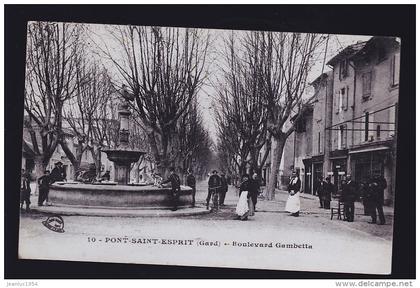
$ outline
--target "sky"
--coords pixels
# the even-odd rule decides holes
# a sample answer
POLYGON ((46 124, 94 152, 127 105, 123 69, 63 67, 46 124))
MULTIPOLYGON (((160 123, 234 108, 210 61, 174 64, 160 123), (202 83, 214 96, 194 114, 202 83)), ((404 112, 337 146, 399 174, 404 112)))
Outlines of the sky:
MULTIPOLYGON (((214 118, 214 109, 212 103, 214 99, 215 91, 212 86, 208 85, 203 88, 199 96, 200 102, 203 110, 203 114, 207 128, 211 135, 214 142, 217 138, 216 131, 216 124, 214 118)), ((330 35, 325 59, 325 63, 326 63, 344 48, 359 41, 365 41, 369 40, 372 36, 344 35, 330 35)), ((319 53, 320 55, 316 61, 316 64, 312 68, 308 76, 308 83, 310 83, 314 80, 320 75, 324 72, 331 70, 327 65, 323 65, 324 59, 324 53, 319 53)), ((222 37, 222 32, 215 30, 215 31, 220 34, 217 36, 222 37)), ((325 51, 325 47, 323 45, 322 49, 325 51)), ((215 75, 217 75, 217 71, 215 71, 215 75)), ((306 92, 311 94, 311 91, 306 92)))
MULTIPOLYGON (((224 46, 223 39, 233 30, 207 29, 202 29, 211 34, 212 42, 209 63, 209 78, 198 93, 197 96, 204 120, 204 123, 215 143, 217 138, 214 116, 214 108, 213 100, 216 93, 214 87, 215 79, 221 74, 217 64, 220 60, 220 52, 224 46)), ((322 51, 317 53, 318 57, 308 76, 308 84, 315 79, 323 72, 330 70, 330 68, 322 65, 347 46, 355 43, 359 41, 366 41, 372 36, 348 35, 341 35, 329 34, 328 47, 322 46, 322 51), (326 58, 324 56, 325 48, 327 48, 326 58)), ((98 51, 98 47, 102 49, 106 46, 110 49, 111 53, 116 55, 120 53, 118 46, 109 34, 109 27, 113 25, 93 24, 86 24, 88 28, 88 45, 92 50, 92 57, 96 58, 106 66, 115 77, 119 77, 119 73, 115 67, 115 65, 104 59, 93 51, 98 51)), ((235 31, 235 33, 244 33, 239 31, 235 31)), ((308 90, 308 95, 312 92, 308 90)))

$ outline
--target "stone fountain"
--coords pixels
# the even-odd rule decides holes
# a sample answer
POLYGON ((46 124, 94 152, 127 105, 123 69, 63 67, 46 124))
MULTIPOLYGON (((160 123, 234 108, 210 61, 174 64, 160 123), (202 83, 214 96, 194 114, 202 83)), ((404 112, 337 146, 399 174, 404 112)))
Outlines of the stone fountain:
MULTIPOLYGON (((102 151, 106 153, 109 160, 114 163, 114 183, 96 183, 90 184, 58 182, 50 186, 49 200, 53 202, 53 206, 42 206, 37 209, 45 212, 71 215, 130 216, 167 216, 158 210, 166 210, 172 207, 170 187, 164 188, 151 185, 141 186, 129 184, 131 163, 137 162, 145 152, 129 148, 130 131, 129 130, 129 118, 131 114, 129 107, 129 103, 133 98, 123 85, 122 92, 124 100, 120 103, 118 112, 120 121, 119 136, 119 142, 117 148, 113 149, 103 149, 102 151), (157 211, 148 214, 144 210, 157 211)), ((178 200, 178 208, 187 208, 185 209, 179 209, 176 213, 172 212, 171 215, 186 215, 206 213, 205 208, 190 208, 192 203, 192 189, 182 185, 178 200)))
POLYGON ((118 112, 120 121, 119 136, 119 141, 118 145, 116 149, 103 149, 101 150, 107 154, 108 159, 114 163, 114 181, 121 185, 125 185, 129 184, 130 176, 130 169, 131 163, 137 162, 142 154, 146 153, 138 150, 131 149, 129 146, 129 140, 130 136, 129 127, 129 119, 131 112, 129 109, 129 101, 133 101, 133 98, 128 92, 124 85, 122 95, 125 100, 121 103, 120 103, 118 112))

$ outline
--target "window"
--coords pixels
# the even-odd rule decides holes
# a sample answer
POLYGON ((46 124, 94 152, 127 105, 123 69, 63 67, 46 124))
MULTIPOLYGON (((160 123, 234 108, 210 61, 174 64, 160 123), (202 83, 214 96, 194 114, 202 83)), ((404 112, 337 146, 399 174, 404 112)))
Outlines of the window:
POLYGON ((348 74, 348 63, 347 59, 340 61, 339 70, 339 79, 341 80, 345 78, 348 74))
POLYGON ((381 126, 379 125, 377 125, 376 130, 376 138, 379 139, 380 139, 381 131, 381 126))
POLYGON ((364 126, 364 141, 368 141, 369 139, 369 112, 367 112, 365 113, 364 126))
POLYGON ((391 106, 389 110, 389 122, 392 124, 389 124, 388 129, 389 130, 390 130, 388 135, 391 137, 395 136, 396 122, 396 106, 391 106))
POLYGON ((340 127, 338 131, 338 149, 342 149, 346 148, 347 144, 346 142, 347 140, 347 132, 346 125, 340 125, 340 127))
POLYGON ((318 132, 318 151, 320 155, 322 153, 321 146, 321 134, 322 133, 318 132))
POLYGON ((399 79, 400 61, 400 54, 398 53, 394 55, 391 61, 391 86, 397 86, 399 83, 399 79))
POLYGON ((339 110, 340 112, 344 110, 345 112, 348 108, 348 92, 349 90, 348 85, 346 88, 342 88, 340 91, 340 93, 339 97, 340 97, 339 101, 339 105, 340 109, 339 110))
POLYGON ((371 84, 372 72, 367 72, 362 75, 362 84, 363 94, 363 98, 366 98, 371 96, 371 84))
POLYGON ((375 136, 375 131, 377 131, 374 126, 374 122, 373 124, 374 118, 374 114, 367 112, 366 111, 363 123, 364 129, 363 127, 362 136, 362 141, 366 142, 369 141, 373 141, 375 136))
POLYGON ((339 95, 339 111, 340 113, 343 109, 344 96, 343 92, 344 88, 340 90, 339 95))

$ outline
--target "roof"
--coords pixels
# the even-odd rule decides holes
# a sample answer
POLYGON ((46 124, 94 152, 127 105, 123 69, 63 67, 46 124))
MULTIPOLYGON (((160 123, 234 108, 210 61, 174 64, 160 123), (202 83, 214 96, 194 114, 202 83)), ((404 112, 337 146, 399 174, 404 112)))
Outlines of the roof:
POLYGON ((351 57, 357 53, 365 47, 366 43, 370 41, 371 39, 369 41, 359 42, 356 43, 348 46, 341 51, 326 63, 329 65, 333 66, 338 62, 344 59, 347 59, 351 57))
POLYGON ((312 86, 315 86, 319 84, 321 82, 329 77, 331 77, 332 73, 331 69, 330 71, 325 72, 320 75, 314 80, 310 83, 308 83, 312 86))
POLYGON ((376 51, 379 49, 398 49, 400 45, 399 42, 396 41, 395 37, 389 37, 375 36, 373 37, 367 41, 363 48, 358 51, 351 56, 351 58, 358 58, 363 57, 368 54, 372 51, 376 51))

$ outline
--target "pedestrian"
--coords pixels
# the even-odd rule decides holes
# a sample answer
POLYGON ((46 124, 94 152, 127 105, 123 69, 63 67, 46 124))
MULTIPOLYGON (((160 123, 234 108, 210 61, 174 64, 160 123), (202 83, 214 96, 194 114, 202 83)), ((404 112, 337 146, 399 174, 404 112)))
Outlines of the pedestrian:
POLYGON ((248 220, 248 216, 251 216, 250 213, 251 212, 249 203, 250 203, 249 182, 249 178, 247 174, 242 175, 242 181, 239 188, 239 199, 236 208, 237 220, 241 220, 244 221, 248 220))
POLYGON ((195 207, 195 203, 196 187, 196 180, 193 174, 191 169, 189 169, 186 181, 187 186, 191 187, 192 189, 192 206, 190 207, 195 207))
POLYGON ((317 182, 316 187, 316 192, 318 196, 320 204, 320 207, 318 208, 325 208, 324 205, 325 200, 324 197, 325 182, 323 181, 322 177, 320 177, 317 182))
POLYGON ((172 167, 170 169, 170 174, 169 178, 165 181, 162 182, 161 185, 171 182, 171 195, 172 211, 176 211, 178 208, 178 201, 180 190, 180 180, 179 176, 175 173, 175 169, 176 168, 172 167))
POLYGON ((110 181, 110 172, 108 169, 101 177, 101 181, 110 181))
POLYGON ((221 186, 221 181, 219 176, 217 170, 212 170, 212 174, 209 178, 208 183, 208 194, 206 200, 206 206, 207 210, 209 209, 209 205, 210 199, 213 199, 213 208, 218 211, 219 205, 218 196, 221 186))
POLYGON ((351 176, 352 175, 347 175, 346 180, 347 181, 343 184, 342 191, 341 199, 344 204, 344 208, 345 220, 349 222, 353 222, 354 220, 354 208, 355 210, 354 202, 357 200, 358 196, 357 191, 357 187, 356 183, 352 181, 351 176))
POLYGON ((29 212, 30 210, 30 196, 31 192, 30 183, 30 178, 29 174, 26 173, 24 169, 21 169, 21 176, 20 195, 20 201, 22 211, 24 203, 26 206, 26 212, 29 212))
POLYGON ((227 182, 228 185, 232 185, 231 176, 228 175, 226 178, 227 182))
POLYGON ((226 194, 228 191, 228 183, 224 173, 221 173, 220 181, 221 183, 220 194, 219 205, 221 206, 225 206, 224 202, 226 195, 226 194))
POLYGON ((369 187, 370 180, 366 181, 365 178, 362 182, 361 180, 359 191, 359 195, 361 195, 363 207, 364 207, 364 215, 366 216, 370 216, 371 214, 371 210, 370 212, 372 200, 372 195, 370 190, 369 187))
POLYGON ((384 194, 384 190, 387 186, 387 183, 385 179, 381 176, 377 174, 375 174, 369 186, 369 189, 372 196, 370 199, 370 205, 371 209, 370 209, 372 221, 368 223, 373 224, 377 222, 377 217, 376 210, 378 210, 379 218, 380 222, 377 224, 382 225, 386 224, 385 223, 385 219, 383 210, 384 194))
POLYGON ((327 176, 329 177, 326 177, 326 181, 324 181, 324 187, 323 191, 324 195, 324 209, 330 209, 331 198, 335 191, 335 187, 334 186, 331 182, 331 177, 327 176))
POLYGON ((290 212, 290 216, 298 217, 299 216, 300 204, 300 194, 301 182, 296 172, 294 171, 291 178, 290 179, 288 186, 289 197, 286 203, 285 211, 290 212))
MULTIPOLYGON (((52 183, 62 181, 66 181, 66 174, 65 170, 61 161, 59 161, 55 163, 55 166, 51 172, 50 176, 52 183)), ((96 175, 96 170, 95 173, 96 175)))
POLYGON ((51 203, 49 203, 47 199, 48 199, 49 190, 51 182, 50 172, 49 170, 45 170, 43 175, 42 176, 38 178, 39 191, 38 200, 38 206, 43 206, 44 201, 47 200, 47 205, 51 205, 51 203))
POLYGON ((253 211, 257 211, 256 210, 257 199, 260 192, 260 184, 257 173, 253 173, 252 177, 249 181, 249 191, 250 197, 252 201, 253 211))

